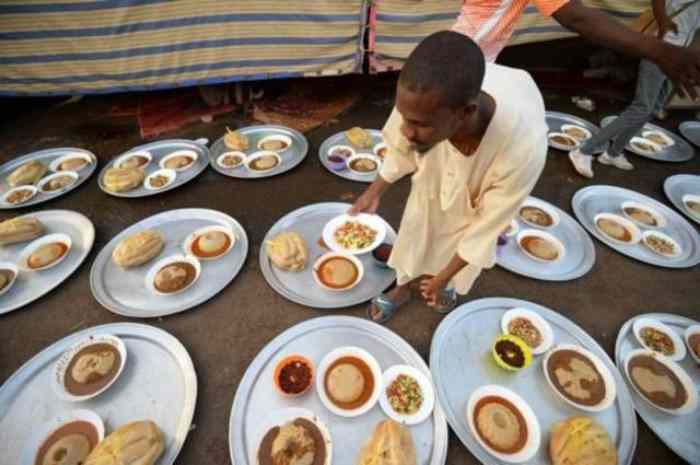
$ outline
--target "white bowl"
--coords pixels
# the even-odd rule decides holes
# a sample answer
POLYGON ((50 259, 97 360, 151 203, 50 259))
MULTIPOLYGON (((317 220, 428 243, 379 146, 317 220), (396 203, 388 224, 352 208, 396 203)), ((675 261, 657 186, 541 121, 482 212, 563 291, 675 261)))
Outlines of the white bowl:
POLYGON ((153 293, 160 296, 174 296, 183 292, 195 284, 198 280, 201 274, 201 265, 198 259, 192 256, 187 255, 171 255, 160 260, 151 267, 146 275, 145 282, 147 289, 153 293), (166 293, 160 291, 155 287, 154 282, 155 275, 164 267, 177 262, 185 262, 193 265, 196 273, 194 279, 190 284, 179 290, 174 292, 166 293))
POLYGON ((662 148, 667 148, 675 145, 675 141, 662 131, 654 130, 646 130, 642 132, 642 137, 649 140, 649 141, 658 145, 662 146, 662 148), (657 135, 664 140, 664 144, 660 144, 648 138, 653 135, 657 135))
POLYGON ((634 137, 629 141, 629 146, 632 152, 641 155, 654 155, 660 152, 665 148, 649 140, 642 137, 634 137), (639 143, 651 146, 654 149, 650 150, 645 150, 635 145, 637 143, 639 143))
POLYGON ((84 169, 94 162, 94 158, 85 153, 79 152, 73 152, 62 156, 55 159, 49 164, 49 169, 54 172, 71 171, 69 170, 60 170, 59 167, 63 162, 74 159, 81 159, 86 161, 87 163, 76 171, 80 171, 84 169))
POLYGON ((12 271, 14 275, 12 279, 8 282, 6 286, 0 289, 0 296, 8 292, 12 288, 15 283, 19 273, 19 269, 16 264, 11 262, 5 261, 0 261, 0 270, 7 270, 12 271))
POLYGON ((561 344, 556 346, 546 354, 542 364, 543 369, 546 380, 553 392, 562 400, 572 406, 587 412, 601 412, 613 405, 616 397, 616 383, 608 367, 595 355, 591 352, 579 346, 571 344, 561 344), (561 350, 571 350, 577 352, 590 360, 600 375, 605 385, 605 396, 599 405, 589 406, 577 403, 564 396, 556 387, 551 379, 547 368, 549 360, 552 354, 561 350))
POLYGON ((65 412, 45 423, 36 426, 31 432, 30 436, 23 445, 20 465, 34 465, 36 461, 38 451, 47 439, 56 431, 68 423, 72 423, 78 421, 86 422, 92 425, 97 432, 97 437, 98 443, 104 439, 105 431, 103 422, 98 414, 90 410, 82 409, 65 412))
POLYGON ((524 223, 535 228, 546 229, 552 229, 559 225, 561 219, 559 214, 551 205, 533 198, 529 198, 522 204, 518 210, 518 218, 524 223), (526 220, 520 216, 520 211, 527 207, 533 207, 542 210, 549 215, 552 220, 552 224, 549 226, 543 226, 526 220))
POLYGON ((383 149, 388 149, 388 145, 386 143, 382 142, 377 144, 373 147, 373 154, 377 157, 382 160, 384 159, 386 155, 383 157, 378 153, 383 149))
POLYGON ((592 137, 592 133, 586 128, 582 126, 574 124, 565 124, 561 126, 561 132, 568 135, 573 138, 578 140, 582 142, 592 137), (576 129, 580 130, 586 134, 581 140, 576 137, 567 133, 566 130, 576 129))
POLYGON ((509 334, 508 326, 513 319, 522 318, 529 320, 538 330, 542 337, 542 341, 539 346, 532 348, 533 355, 539 355, 549 350, 554 342, 554 334, 551 326, 547 321, 534 311, 524 308, 514 308, 508 311, 501 317, 501 329, 503 334, 509 334))
POLYGON ((623 361, 625 373, 632 387, 639 396, 645 400, 648 404, 657 409, 672 415, 686 415, 694 412, 697 407, 698 401, 697 389, 692 380, 684 369, 677 363, 666 357, 656 352, 646 349, 637 349, 629 352, 623 361), (688 397, 685 404, 681 407, 677 409, 667 409, 659 406, 650 401, 637 387, 632 378, 629 371, 629 365, 632 359, 639 355, 646 355, 654 357, 657 361, 664 365, 677 376, 687 393, 688 397))
POLYGON ((316 390, 323 405, 331 412, 341 417, 351 418, 360 416, 370 411, 377 403, 381 394, 382 388, 382 374, 380 366, 376 359, 367 351, 358 347, 347 346, 334 349, 324 357, 318 367, 316 379, 316 390), (327 371, 334 362, 343 357, 353 357, 358 358, 365 362, 370 369, 374 380, 374 389, 369 399, 364 405, 352 410, 347 410, 337 407, 328 397, 325 390, 325 376, 327 371))
POLYGON ((682 254, 682 249, 679 243, 670 236, 659 231, 648 230, 643 233, 642 243, 652 252, 660 256, 667 258, 676 258, 682 254), (670 254, 665 254, 651 247, 647 242, 648 238, 652 237, 654 236, 660 238, 672 244, 674 252, 670 254))
POLYGON ((82 340, 63 353, 55 365, 52 381, 52 387, 57 396, 63 400, 70 402, 80 402, 88 400, 98 396, 111 387, 116 381, 122 373, 126 363, 127 355, 126 347, 122 340, 114 335, 104 334, 94 335, 82 340), (115 348, 118 352, 120 356, 120 364, 114 377, 103 387, 94 393, 81 396, 72 394, 66 390, 65 385, 66 372, 73 358, 83 349, 94 344, 107 344, 115 348))
POLYGON ((336 155, 347 160, 351 158, 356 155, 356 153, 355 149, 349 146, 345 145, 336 145, 329 148, 328 151, 327 155, 330 156, 335 155, 335 151, 342 149, 350 152, 350 155, 345 156, 341 155, 336 155))
POLYGON ((164 189, 170 185, 176 180, 177 174, 175 170, 171 169, 160 169, 155 171, 147 176, 143 185, 148 190, 155 191, 164 189), (169 178, 165 185, 158 187, 154 187, 150 184, 150 180, 155 177, 161 175, 169 178))
POLYGON ((220 258, 227 254, 233 247, 236 241, 236 237, 233 231, 228 227, 217 225, 213 225, 197 229, 197 230, 188 235, 183 245, 183 248, 186 254, 194 256, 198 260, 215 260, 220 258), (223 232, 229 237, 230 243, 227 249, 219 255, 212 257, 199 257, 192 252, 192 246, 196 238, 209 232, 223 232))
POLYGON ((362 213, 353 217, 347 214, 341 215, 330 220, 325 226, 322 233, 323 240, 328 247, 335 252, 348 253, 355 255, 360 255, 368 253, 372 251, 384 242, 386 235, 386 224, 382 218, 377 215, 362 213), (360 249, 350 250, 344 248, 335 240, 335 231, 347 222, 353 222, 362 224, 376 231, 376 235, 374 241, 366 247, 360 249))
POLYGON ((696 218, 700 218, 700 214, 690 209, 688 205, 689 202, 695 202, 700 203, 700 195, 689 194, 685 194, 682 198, 683 205, 687 213, 692 216, 696 218))
POLYGON ((79 178, 79 173, 72 171, 63 171, 54 173, 41 179, 38 184, 37 187, 42 193, 46 194, 51 195, 62 192, 66 190, 72 186, 79 178), (59 178, 64 176, 71 177, 71 182, 67 185, 61 188, 53 190, 45 190, 44 186, 54 179, 59 178))
POLYGON ((670 327, 658 320, 646 317, 636 318, 633 324, 633 333, 638 343, 646 349, 653 351, 653 349, 645 344, 641 336, 641 332, 643 328, 648 327, 655 329, 669 336, 673 343, 675 350, 674 354, 666 357, 673 361, 680 361, 684 359, 686 355, 686 347, 683 340, 679 334, 670 327))
POLYGON ((172 169, 177 172, 185 171, 191 168, 196 162, 198 158, 198 153, 193 150, 185 149, 183 150, 178 150, 171 153, 164 157, 160 160, 159 165, 161 169, 172 169), (171 159, 180 156, 186 156, 191 158, 192 162, 186 166, 179 168, 168 168, 164 165, 171 159))
POLYGON ((153 158, 152 154, 147 151, 137 151, 133 152, 127 153, 117 158, 114 163, 113 166, 117 168, 121 168, 122 163, 133 157, 138 156, 145 157, 148 161, 143 165, 141 165, 141 168, 144 169, 150 164, 153 158))
POLYGON ((293 142, 291 138, 285 135, 277 134, 274 135, 266 136, 259 141, 257 145, 258 150, 263 151, 272 151, 278 153, 283 152, 287 150, 292 146, 293 142), (287 144, 286 148, 279 150, 272 150, 263 148, 263 144, 270 141, 279 141, 287 144))
POLYGON ((9 190, 3 195, 2 199, 4 203, 11 205, 21 205, 29 201, 37 195, 38 191, 37 187, 30 185, 24 185, 13 188, 9 190), (9 202, 8 199, 13 193, 18 191, 22 191, 24 190, 31 191, 31 196, 22 202, 14 203, 9 202))
POLYGON ((347 159, 347 166, 349 170, 355 174, 362 176, 370 176, 376 173, 380 169, 382 162, 380 158, 372 154, 364 153, 360 153, 354 155, 347 159), (360 159, 368 159, 373 161, 376 165, 376 169, 372 171, 368 171, 366 172, 362 171, 358 171, 352 168, 351 163, 360 159))
POLYGON ((502 386, 496 385, 487 385, 477 388, 470 396, 467 405, 466 412, 467 422, 472 434, 480 445, 490 454, 500 460, 510 463, 520 463, 528 461, 536 454, 540 447, 541 441, 541 429, 537 418, 533 410, 525 400, 513 391, 502 386), (483 398, 490 396, 494 396, 502 398, 510 402, 522 415, 526 423, 528 436, 524 447, 519 451, 513 454, 506 454, 496 451, 491 448, 484 442, 479 434, 474 421, 474 411, 478 402, 483 398))
POLYGON ((688 351, 696 363, 700 364, 700 356, 696 355, 693 349, 690 345, 690 336, 696 334, 700 334, 700 325, 693 325, 686 328, 684 334, 684 338, 687 345, 688 351))
POLYGON ((323 255, 317 259, 313 266, 313 272, 312 272, 314 279, 319 286, 328 291, 335 292, 344 292, 352 289, 358 285, 362 280, 364 276, 364 267, 362 262, 353 255, 345 253, 331 252, 323 255), (334 257, 341 257, 349 260, 358 268, 358 276, 354 283, 344 288, 333 288, 326 285, 322 282, 318 276, 318 271, 321 264, 328 259, 333 258, 334 257))
POLYGON ((636 224, 641 227, 648 228, 662 228, 666 226, 667 222, 665 217, 655 209, 647 205, 638 202, 630 201, 626 201, 621 204, 621 209, 624 216, 636 224), (657 223, 655 227, 636 220, 624 210, 628 208, 635 208, 646 212, 653 216, 657 223))
POLYGON ((55 233, 53 234, 45 235, 33 241, 24 248, 20 254, 19 259, 19 266, 26 271, 41 271, 49 269, 58 265, 70 254, 72 247, 72 241, 69 235, 61 233, 55 233), (66 252, 56 261, 44 267, 38 268, 30 268, 27 263, 29 256, 42 246, 54 242, 63 242, 67 247, 66 252))
POLYGON ((217 158, 216 162, 219 167, 223 169, 230 170, 236 169, 245 166, 245 161, 246 163, 247 156, 244 152, 236 151, 230 151, 222 154, 217 158), (224 158, 228 156, 237 156, 241 158, 241 162, 237 165, 232 166, 228 166, 223 163, 224 158))
POLYGON ((639 243, 642 237, 642 233, 635 223, 619 215, 608 213, 599 213, 593 218, 593 223, 597 231, 608 240, 617 244, 624 245, 635 245, 639 243), (597 224, 599 219, 606 219, 614 221, 626 228, 631 235, 631 241, 627 242, 621 241, 610 236, 601 229, 597 224))
POLYGON ((577 148, 581 145, 579 141, 571 136, 567 134, 560 132, 550 132, 547 137, 548 137, 548 144, 552 147, 561 150, 565 151, 569 151, 573 150, 577 148), (556 142, 551 139, 557 136, 562 137, 570 141, 574 145, 570 146, 561 144, 556 142))
POLYGON ((333 457, 333 444, 332 437, 327 427, 318 416, 308 409, 296 407, 290 407, 281 409, 272 409, 267 412, 263 418, 258 418, 255 427, 257 431, 253 436, 255 439, 255 447, 250 448, 250 464, 259 464, 258 459, 258 450, 265 435, 273 428, 277 426, 281 426, 298 418, 303 418, 313 423, 319 430, 324 440, 326 448, 326 458, 323 465, 330 465, 333 457))
POLYGON ((523 253, 528 257, 536 261, 549 264, 558 262, 565 256, 566 252, 565 247, 561 241, 553 235, 544 231, 532 229, 525 229, 518 233, 516 240, 518 246, 523 253), (520 242, 527 237, 536 237, 541 238, 550 242, 557 248, 559 254, 557 258, 553 260, 546 260, 536 256, 529 252, 520 242))
POLYGON ((409 426, 417 425, 425 421, 431 414, 434 408, 435 402, 435 394, 431 380, 420 370, 412 366, 406 365, 394 365, 384 372, 382 379, 383 386, 379 402, 382 409, 387 416, 398 423, 409 426), (397 377, 402 374, 409 376, 415 379, 421 390, 423 395, 423 401, 419 410, 414 414, 410 415, 400 414, 393 409, 388 399, 387 390, 397 377))
POLYGON ((248 170, 253 173, 267 173, 272 171, 276 169, 281 165, 282 161, 281 157, 277 152, 271 151, 260 151, 252 154, 253 155, 248 156, 245 162, 245 165, 248 170), (271 168, 263 170, 254 169, 250 166, 254 161, 258 159, 267 156, 274 156, 277 160, 277 164, 271 168))

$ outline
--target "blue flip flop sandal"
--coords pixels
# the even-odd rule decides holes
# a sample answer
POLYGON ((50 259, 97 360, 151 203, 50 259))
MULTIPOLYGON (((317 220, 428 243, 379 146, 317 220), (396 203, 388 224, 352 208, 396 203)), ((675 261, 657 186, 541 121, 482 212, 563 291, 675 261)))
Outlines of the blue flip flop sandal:
POLYGON ((373 299, 372 299, 371 304, 367 310, 367 315, 369 319, 378 324, 382 324, 389 320, 395 314, 398 309, 406 304, 410 301, 411 297, 410 295, 405 299, 403 301, 397 302, 389 298, 387 294, 381 294, 373 299), (373 307, 376 307, 380 312, 379 316, 375 317, 373 314, 373 307))

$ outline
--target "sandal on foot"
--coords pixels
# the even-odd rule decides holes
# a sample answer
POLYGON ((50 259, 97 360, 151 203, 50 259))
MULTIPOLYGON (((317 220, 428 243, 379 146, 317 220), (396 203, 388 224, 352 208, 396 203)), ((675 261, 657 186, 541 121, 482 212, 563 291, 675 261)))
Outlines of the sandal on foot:
POLYGON ((401 307, 410 301, 410 295, 402 301, 395 301, 389 298, 387 294, 381 294, 373 299, 372 299, 371 304, 368 308, 367 313, 368 318, 374 322, 380 324, 382 324, 389 320, 396 312, 401 307), (375 308, 379 310, 379 314, 375 316, 373 309, 375 308))
POLYGON ((457 304, 457 292, 453 289, 445 289, 441 291, 439 299, 439 306, 433 308, 436 312, 441 314, 445 314, 449 313, 456 308, 457 304))

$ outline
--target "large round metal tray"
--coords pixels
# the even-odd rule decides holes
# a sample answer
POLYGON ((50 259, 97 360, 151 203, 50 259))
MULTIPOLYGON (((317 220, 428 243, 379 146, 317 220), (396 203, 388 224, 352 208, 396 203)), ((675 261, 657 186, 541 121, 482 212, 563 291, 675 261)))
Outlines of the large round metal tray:
MULTIPOLYGON (((651 130, 660 131, 669 137, 674 140, 675 144, 668 148, 660 151, 654 154, 649 154, 640 151, 629 145, 625 149, 636 155, 658 161, 667 162, 684 162, 692 159, 695 155, 695 151, 683 138, 672 132, 651 123, 647 123, 637 136, 641 137, 641 131, 651 130)), ((601 126, 605 127, 618 117, 616 116, 607 116, 601 122, 601 126)))

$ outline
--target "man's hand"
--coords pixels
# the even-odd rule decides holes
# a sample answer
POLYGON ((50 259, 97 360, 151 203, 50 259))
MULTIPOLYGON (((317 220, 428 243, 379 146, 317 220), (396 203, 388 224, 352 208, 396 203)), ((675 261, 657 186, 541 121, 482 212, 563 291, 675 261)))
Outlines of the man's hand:
POLYGON ((377 195, 369 191, 367 191, 358 198, 350 209, 349 214, 353 216, 357 215, 361 213, 365 213, 374 214, 378 209, 380 202, 380 197, 377 195))
POLYGON ((678 34, 678 28, 675 22, 667 16, 665 16, 658 21, 658 28, 657 36, 661 41, 669 31, 678 34))
POLYGON ((657 63, 662 70, 674 83, 679 94, 691 97, 692 99, 696 99, 698 95, 695 86, 700 85, 700 50, 681 47, 669 44, 666 44, 666 52, 661 55, 657 61, 657 63))
POLYGON ((448 283, 438 277, 429 277, 422 280, 420 284, 420 289, 421 295, 429 307, 436 308, 439 304, 439 299, 440 293, 444 290, 448 283))

